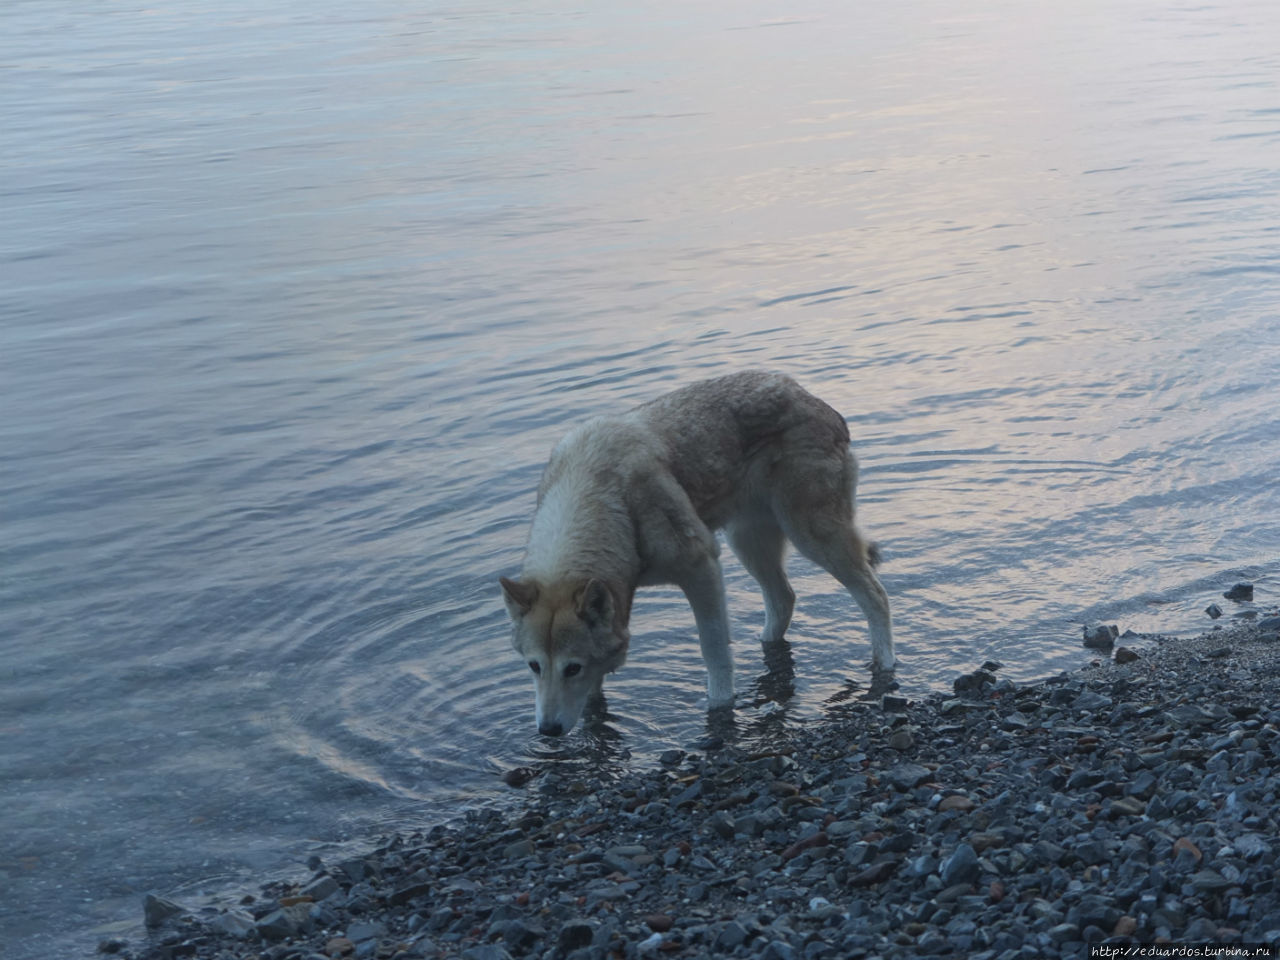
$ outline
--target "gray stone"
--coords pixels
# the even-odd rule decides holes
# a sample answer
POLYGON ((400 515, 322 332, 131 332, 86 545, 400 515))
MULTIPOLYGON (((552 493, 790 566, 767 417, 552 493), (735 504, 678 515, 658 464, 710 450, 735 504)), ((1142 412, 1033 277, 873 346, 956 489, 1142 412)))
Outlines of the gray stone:
POLYGON ((905 853, 912 849, 919 838, 910 830, 903 830, 882 841, 879 849, 884 853, 905 853))
POLYGON ((973 884, 969 881, 964 881, 951 884, 938 891, 934 898, 938 904, 955 903, 973 892, 973 884))
POLYGON ((907 763, 897 765, 885 771, 882 777, 896 789, 902 792, 910 790, 931 778, 933 772, 918 764, 907 763))
POLYGON ((872 860, 879 850, 876 846, 856 839, 847 846, 845 854, 845 860, 850 866, 860 867, 872 860))
POLYGON ((1183 727, 1211 726, 1217 722, 1217 718, 1211 713, 1193 704, 1183 704, 1172 708, 1165 712, 1165 716, 1172 724, 1183 727))
POLYGON ((496 944, 480 944, 464 950, 459 956, 464 960, 512 960, 511 954, 504 948, 496 944))
POLYGON ((1082 939, 1081 930, 1077 925, 1069 923, 1061 923, 1049 929, 1048 936, 1052 942, 1059 945, 1070 942, 1077 942, 1082 939))
POLYGON ((434 885, 426 882, 421 882, 408 885, 397 889, 388 896, 388 902, 393 905, 403 905, 415 900, 429 896, 434 891, 434 885))
POLYGON ((602 862, 613 870, 628 876, 633 876, 639 871, 636 863, 628 857, 615 850, 605 852, 602 862))
POLYGON ((444 891, 447 894, 459 894, 468 895, 477 893, 480 889, 480 885, 476 881, 463 877, 453 877, 445 884, 444 891))
POLYGON ((1254 860, 1272 855, 1273 849, 1264 837, 1256 833, 1247 833, 1241 835, 1234 840, 1233 845, 1240 855, 1249 860, 1254 860))
POLYGON ((1215 603, 1211 603, 1204 611, 1211 619, 1218 619, 1223 615, 1223 611, 1219 605, 1215 603))
POLYGON ((591 945, 595 934, 593 926, 585 920, 575 919, 567 922, 561 927, 557 939, 558 949, 566 953, 573 950, 591 945))
POLYGON ((341 888, 335 879, 329 876, 323 876, 317 878, 302 888, 302 894, 310 897, 317 902, 322 901, 335 894, 340 892, 341 888))
POLYGON ((221 935, 239 939, 245 939, 255 932, 255 923, 251 915, 238 911, 232 910, 218 915, 209 924, 210 928, 221 935))
POLYGON ((1150 800, 1153 796, 1158 785, 1158 780, 1155 774, 1150 771, 1141 771, 1126 785, 1125 790, 1126 795, 1133 796, 1143 800, 1150 800))
POLYGON ((143 908, 145 925, 149 928, 159 927, 173 919, 189 912, 185 907, 171 900, 149 893, 144 898, 143 908))
POLYGON ((1241 582, 1234 585, 1222 594, 1224 598, 1236 602, 1246 602, 1254 600, 1254 586, 1250 583, 1241 582))
POLYGON ((1110 932, 1122 915, 1122 911, 1106 898, 1095 895, 1085 895, 1081 900, 1077 908, 1072 911, 1072 919, 1082 926, 1094 926, 1110 932))
POLYGON ((982 670, 960 676, 953 681, 953 690, 957 696, 970 696, 981 695, 985 688, 994 684, 996 680, 995 674, 982 670))
POLYGON ((940 869, 940 877, 944 885, 949 886, 960 884, 968 884, 976 881, 981 871, 977 855, 973 847, 967 843, 960 843, 951 856, 942 861, 940 869))
POLYGON ((1119 635, 1119 630, 1117 625, 1094 624, 1083 627, 1083 643, 1086 647, 1096 649, 1110 649, 1119 635))
POLYGON ((1218 925, 1204 917, 1193 919, 1182 935, 1186 942, 1195 943, 1202 943, 1214 941, 1218 938, 1218 925))
POLYGON ((1098 784, 1104 779, 1104 775, 1096 770, 1086 769, 1082 769, 1074 771, 1066 782, 1067 790, 1077 790, 1088 789, 1098 784))
POLYGON ((729 921, 721 930, 714 943, 719 949, 732 950, 747 940, 749 935, 747 930, 738 921, 729 921))
POLYGON ((535 845, 532 840, 526 838, 510 843, 503 848, 502 856, 507 860, 520 859, 531 856, 535 851, 535 845))
POLYGON ((893 732, 889 737, 886 744, 891 748, 900 751, 905 751, 911 749, 915 743, 914 737, 909 730, 901 729, 893 732))
POLYGON ((1083 710, 1091 712, 1097 712, 1111 707, 1113 703, 1111 699, 1086 689, 1072 702, 1072 709, 1077 710, 1083 710))
POLYGON ((1047 840, 1042 839, 1034 843, 1031 848, 1031 853, 1034 859, 1054 864, 1061 864, 1067 854, 1066 850, 1062 847, 1047 840))
POLYGON ((937 858, 929 854, 924 854, 911 860, 908 865, 907 872, 910 876, 919 878, 928 876, 934 873, 939 869, 940 863, 937 858))
POLYGON ((953 946, 948 937, 938 930, 929 929, 922 934, 916 944, 916 952, 924 955, 937 954, 948 950, 953 946))
POLYGON ((345 875, 351 883, 358 883, 366 878, 370 872, 366 860, 362 858, 350 858, 335 865, 334 870, 345 875))
POLYGON ((732 840, 736 831, 736 827, 734 819, 724 811, 718 811, 708 821, 709 828, 724 840, 732 840))
POLYGON ((670 805, 674 809, 687 805, 691 805, 702 795, 704 788, 704 782, 698 779, 670 801, 670 805))
POLYGON ((1121 816, 1138 816, 1144 813, 1146 804, 1141 799, 1131 796, 1127 796, 1112 799, 1109 805, 1109 811, 1112 817, 1121 816))
POLYGON ((1050 923, 1059 922, 1064 914, 1051 902, 1042 898, 1036 898, 1029 906, 1028 911, 1033 918, 1050 923))
POLYGON ((300 903, 278 909, 261 918, 255 925, 259 936, 270 942, 277 942, 309 931, 314 924, 310 916, 310 903, 300 903))
POLYGON ((1191 878, 1191 884, 1198 892, 1207 893, 1220 892, 1229 888, 1235 884, 1216 870, 1207 869, 1196 872, 1191 878))
POLYGON ((593 909, 601 903, 609 901, 616 901, 625 899, 625 890, 618 884, 604 880, 597 880, 589 885, 586 890, 587 906, 589 910, 593 909))
POLYGON ((354 922, 348 926, 345 932, 346 937, 357 944, 363 941, 376 939, 386 935, 386 926, 379 922, 362 922, 354 922))
MULTIPOLYGON (((528 922, 522 919, 514 919, 507 922, 502 929, 502 936, 506 945, 518 954, 524 954, 530 951, 545 935, 545 929, 533 923, 528 922)), ((590 936, 586 942, 590 942, 590 936)))

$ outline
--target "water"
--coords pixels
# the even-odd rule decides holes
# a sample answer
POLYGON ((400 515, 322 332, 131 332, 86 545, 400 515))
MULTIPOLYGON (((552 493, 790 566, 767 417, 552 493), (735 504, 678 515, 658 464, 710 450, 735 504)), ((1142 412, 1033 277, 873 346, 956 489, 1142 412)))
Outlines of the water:
MULTIPOLYGON (((920 696, 990 656, 1022 679, 1081 664, 1079 623, 1099 617, 1138 631, 1192 632, 1222 588, 1247 577, 1273 602, 1280 582, 1280 418, 1274 396, 1280 353, 1280 14, 1272 3, 867 4, 662 3, 585 9, 551 0, 504 9, 472 4, 50 3, 10 1, 0 15, 4 137, 0 263, 0 774, 3 778, 0 931, 17 960, 88 950, 106 934, 136 935, 142 894, 151 888, 192 900, 363 838, 503 795, 500 772, 530 762, 639 764, 702 733, 702 672, 688 609, 671 589, 641 594, 630 663, 609 685, 613 737, 552 747, 533 736, 531 687, 509 644, 495 577, 517 571, 541 463, 567 425, 701 377, 751 366, 787 370, 848 416, 863 469, 859 520, 886 548, 904 691, 920 696)), ((862 618, 831 580, 795 558, 794 693, 779 710, 765 701, 781 687, 752 639, 764 619, 754 584, 727 560, 745 738, 821 718, 829 700, 865 690, 862 618)))

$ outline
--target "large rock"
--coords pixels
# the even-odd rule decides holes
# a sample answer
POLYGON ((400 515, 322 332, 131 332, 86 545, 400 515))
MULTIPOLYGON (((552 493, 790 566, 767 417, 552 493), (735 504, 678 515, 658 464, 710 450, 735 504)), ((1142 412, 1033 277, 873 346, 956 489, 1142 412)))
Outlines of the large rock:
POLYGON ((258 933, 265 941, 278 942, 310 931, 313 925, 309 903, 299 903, 281 908, 268 914, 257 922, 256 927, 258 933))
POLYGON ((975 882, 980 874, 980 866, 977 855, 973 847, 967 843, 961 843, 956 848, 952 855, 943 861, 940 868, 940 876, 944 885, 949 887, 958 884, 967 884, 975 882))
POLYGON ((1232 601, 1241 602, 1246 602, 1254 600, 1254 584, 1242 582, 1234 585, 1222 594, 1224 598, 1232 601))
POLYGON ((223 935, 239 939, 247 939, 255 930, 255 924, 253 919, 249 914, 233 910, 218 915, 209 924, 209 928, 223 935))
POLYGON ((174 919, 189 912, 185 907, 173 901, 148 893, 144 899, 143 909, 145 925, 149 928, 154 928, 162 926, 174 919))
POLYGON ((1258 622, 1258 629, 1260 634, 1269 639, 1275 639, 1276 635, 1280 635, 1280 616, 1274 616, 1265 618, 1258 622))
POLYGON ((980 697, 987 687, 994 685, 996 678, 994 673, 980 669, 956 678, 953 683, 953 690, 957 696, 980 697))
POLYGON ((1119 635, 1118 625, 1092 624, 1083 627, 1083 643, 1086 648, 1110 650, 1119 635))
POLYGON ((918 764, 907 763, 898 765, 890 768, 884 772, 883 778, 896 789, 902 792, 910 790, 929 779, 932 775, 931 771, 918 764))

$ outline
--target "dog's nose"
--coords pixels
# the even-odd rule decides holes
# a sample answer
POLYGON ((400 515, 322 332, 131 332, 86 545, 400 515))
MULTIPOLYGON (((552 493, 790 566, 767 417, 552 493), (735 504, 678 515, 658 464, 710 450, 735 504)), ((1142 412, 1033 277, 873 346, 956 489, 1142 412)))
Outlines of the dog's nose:
POLYGON ((547 722, 539 725, 539 733, 546 736, 557 737, 561 736, 564 732, 562 724, 558 722, 547 722))

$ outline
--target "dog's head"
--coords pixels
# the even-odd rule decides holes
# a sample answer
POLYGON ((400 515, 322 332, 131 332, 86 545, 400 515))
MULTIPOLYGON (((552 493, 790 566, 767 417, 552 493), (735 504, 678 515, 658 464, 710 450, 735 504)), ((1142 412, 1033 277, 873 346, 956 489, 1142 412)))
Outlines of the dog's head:
POLYGON ((625 625, 617 614, 620 601, 603 581, 596 579, 565 583, 542 584, 534 580, 517 581, 501 578, 505 602, 513 622, 513 645, 533 674, 536 694, 536 719, 540 734, 558 736, 568 733, 580 718, 590 696, 600 691, 604 675, 620 668, 625 660, 629 638, 625 625))

